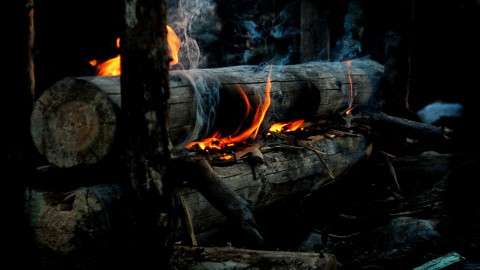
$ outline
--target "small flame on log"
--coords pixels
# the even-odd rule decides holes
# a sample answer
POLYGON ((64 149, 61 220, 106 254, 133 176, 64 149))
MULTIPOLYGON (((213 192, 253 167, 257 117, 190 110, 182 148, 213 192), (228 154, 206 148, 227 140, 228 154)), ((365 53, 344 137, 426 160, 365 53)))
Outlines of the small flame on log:
POLYGON ((263 103, 256 109, 252 124, 246 129, 240 133, 240 129, 243 123, 251 111, 253 110, 249 101, 246 95, 241 87, 237 84, 237 88, 242 95, 246 104, 248 109, 244 119, 237 130, 233 134, 226 137, 220 137, 221 135, 220 131, 216 131, 210 138, 205 139, 201 141, 197 141, 191 142, 186 145, 186 148, 189 149, 193 147, 197 147, 201 150, 209 152, 209 150, 220 150, 229 147, 235 146, 235 144, 246 142, 246 141, 255 139, 258 133, 260 127, 264 119, 266 113, 270 105, 271 101, 270 97, 271 83, 270 76, 271 70, 270 70, 267 81, 266 85, 265 94, 265 99, 263 103))
POLYGON ((301 120, 294 121, 292 122, 282 123, 278 123, 272 124, 272 125, 269 130, 271 132, 278 132, 276 133, 285 132, 289 132, 294 131, 300 128, 304 121, 303 119, 301 120))
MULTIPOLYGON (((97 67, 97 75, 104 76, 117 76, 121 75, 120 55, 115 56, 117 57, 108 60, 99 64, 99 61, 95 60, 89 61, 90 65, 97 67)), ((171 59, 172 59, 169 64, 171 66, 176 65, 179 61, 178 56, 178 52, 181 46, 181 42, 179 38, 172 28, 167 24, 167 42, 171 59)), ((120 46, 120 38, 117 38, 116 43, 118 49, 120 46)))
POLYGON ((351 110, 353 109, 352 107, 354 99, 353 81, 352 81, 350 69, 351 68, 352 60, 349 60, 345 62, 347 63, 348 75, 349 86, 350 88, 348 102, 348 106, 344 112, 341 114, 345 113, 345 115, 348 115, 351 110))

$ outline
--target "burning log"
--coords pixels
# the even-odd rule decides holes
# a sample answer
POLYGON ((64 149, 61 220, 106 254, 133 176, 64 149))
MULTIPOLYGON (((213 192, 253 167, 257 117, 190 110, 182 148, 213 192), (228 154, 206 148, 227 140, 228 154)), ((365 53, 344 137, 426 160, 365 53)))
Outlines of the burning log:
MULTIPOLYGON (((265 145, 259 148, 263 155, 263 162, 253 162, 248 158, 238 160, 229 166, 212 166, 214 172, 225 186, 225 189, 233 191, 251 204, 252 208, 257 210, 283 202, 307 195, 339 178, 368 157, 371 151, 366 139, 361 135, 347 135, 329 139, 324 139, 314 143, 310 142, 308 147, 295 146, 280 144, 265 145), (333 172, 333 178, 327 171, 327 167, 333 172), (326 163, 323 165, 321 159, 326 163)), ((221 204, 207 196, 202 195, 201 189, 186 187, 177 189, 177 194, 184 210, 191 242, 201 244, 203 235, 207 235, 211 229, 224 225, 226 218, 225 204, 234 204, 235 201, 222 200, 221 204)), ((195 187, 199 186, 195 177, 177 169, 176 175, 180 177, 191 177, 183 179, 195 187)), ((225 197, 217 192, 213 195, 225 197)))
POLYGON ((307 269, 330 270, 337 269, 337 261, 335 256, 330 254, 322 253, 295 252, 241 249, 230 247, 198 247, 176 246, 174 256, 174 265, 181 269, 210 269, 212 268, 220 270, 225 269, 256 269, 257 267, 264 266, 268 269, 307 269))
MULTIPOLYGON (((197 140, 213 132, 214 126, 229 125, 237 129, 236 116, 243 114, 244 101, 237 87, 241 87, 248 98, 255 99, 263 94, 267 81, 268 73, 271 72, 271 105, 263 123, 289 121, 304 118, 320 117, 343 111, 353 106, 368 105, 371 100, 376 97, 383 72, 383 66, 372 60, 354 60, 347 62, 313 62, 295 65, 266 67, 246 66, 239 66, 211 69, 176 71, 170 71, 169 132, 172 143, 180 148, 190 141, 197 140)), ((89 77, 65 78, 44 91, 35 104, 31 118, 31 131, 34 142, 39 152, 46 157, 48 161, 60 167, 71 167, 81 164, 92 164, 102 160, 109 153, 114 145, 119 121, 117 113, 120 107, 120 77, 94 76, 89 77)))

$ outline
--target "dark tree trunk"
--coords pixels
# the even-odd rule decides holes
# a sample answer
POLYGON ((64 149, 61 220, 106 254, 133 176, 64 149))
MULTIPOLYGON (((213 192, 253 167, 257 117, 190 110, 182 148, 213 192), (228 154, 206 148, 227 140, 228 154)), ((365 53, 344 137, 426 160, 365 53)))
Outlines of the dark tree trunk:
POLYGON ((134 263, 140 269, 171 269, 172 246, 170 242, 173 218, 169 215, 172 213, 171 193, 166 175, 170 159, 170 145, 167 122, 168 118, 167 106, 169 97, 169 86, 168 73, 169 61, 166 38, 166 1, 156 1, 152 0, 134 1, 125 0, 125 34, 121 42, 121 59, 122 73, 121 77, 122 111, 121 115, 123 119, 121 133, 125 149, 125 161, 130 192, 129 202, 132 209, 132 218, 136 221, 137 227, 133 233, 135 250, 134 263))
POLYGON ((393 10, 400 9, 401 17, 392 25, 387 22, 388 27, 386 28, 384 54, 385 59, 384 63, 385 71, 385 84, 383 91, 385 102, 383 111, 389 114, 400 117, 404 117, 412 120, 416 120, 414 115, 410 110, 409 98, 412 75, 412 45, 414 37, 413 35, 414 27, 413 29, 415 6, 415 0, 399 2, 402 4, 395 3, 389 7, 393 10))
POLYGON ((330 24, 329 20, 331 5, 330 0, 315 1, 307 0, 301 0, 301 19, 300 28, 301 32, 300 51, 300 61, 303 62, 323 60, 330 60, 331 55, 330 50, 330 24))
POLYGON ((3 188, 6 192, 2 195, 4 222, 2 222, 3 240, 1 246, 6 253, 2 253, 3 265, 16 265, 16 267, 25 268, 30 267, 32 263, 31 256, 30 241, 26 223, 23 217, 23 200, 25 187, 28 179, 32 179, 34 172, 32 164, 34 149, 29 130, 30 122, 30 114, 32 109, 34 94, 33 63, 31 52, 33 37, 33 7, 31 1, 13 1, 6 4, 3 9, 8 10, 9 14, 7 21, 3 21, 3 41, 4 60, 9 63, 2 77, 5 84, 3 88, 0 106, 0 119, 2 126, 0 149, 0 168, 3 173, 4 184, 3 188), (18 260, 19 255, 28 260, 18 260))

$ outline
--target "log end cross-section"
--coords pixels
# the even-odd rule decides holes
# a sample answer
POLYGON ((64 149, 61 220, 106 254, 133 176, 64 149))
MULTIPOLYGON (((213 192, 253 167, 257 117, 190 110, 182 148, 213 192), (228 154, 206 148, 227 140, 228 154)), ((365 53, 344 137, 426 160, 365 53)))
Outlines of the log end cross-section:
POLYGON ((97 89, 95 85, 82 80, 72 83, 75 78, 65 78, 42 94, 35 104, 31 118, 31 131, 34 142, 39 152, 55 165, 61 167, 68 167, 80 164, 92 164, 100 161, 109 152, 116 133, 116 113, 113 105, 101 90, 97 89))

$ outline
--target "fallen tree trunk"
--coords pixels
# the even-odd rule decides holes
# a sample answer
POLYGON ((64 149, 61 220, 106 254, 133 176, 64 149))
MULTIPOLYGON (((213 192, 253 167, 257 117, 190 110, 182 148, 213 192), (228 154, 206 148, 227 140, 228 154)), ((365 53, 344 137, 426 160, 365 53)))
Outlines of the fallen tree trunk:
POLYGON ((242 249, 230 247, 199 247, 175 246, 174 257, 174 265, 179 269, 215 269, 219 270, 236 269, 274 269, 278 270, 303 269, 332 270, 337 269, 337 261, 335 256, 330 254, 322 253, 294 252, 242 249))
MULTIPOLYGON (((267 145, 260 147, 263 157, 263 162, 254 162, 248 159, 238 161, 230 166, 213 166, 214 173, 218 176, 228 189, 233 191, 251 204, 254 210, 258 210, 284 202, 305 196, 338 179, 368 157, 371 150, 368 143, 364 137, 360 136, 345 136, 322 140, 309 145, 308 148, 302 147, 294 147, 287 145, 267 145)), ((191 242, 202 244, 202 234, 206 235, 213 229, 223 225, 226 220, 224 205, 220 205, 205 196, 195 188, 186 187, 177 189, 177 195, 185 214, 187 226, 191 242)), ((183 166, 178 166, 177 170, 173 169, 174 172, 195 187, 195 176, 187 172, 181 172, 183 166)), ((222 196, 222 192, 218 191, 215 196, 222 196)), ((229 203, 223 199, 222 204, 229 203)))
MULTIPOLYGON (((352 106, 367 105, 375 98, 378 91, 380 79, 383 75, 383 66, 371 60, 354 60, 350 62, 313 62, 296 65, 267 67, 260 69, 254 66, 240 66, 211 69, 176 71, 170 71, 169 132, 174 147, 182 147, 188 142, 201 139, 212 133, 214 128, 221 127, 225 130, 235 130, 243 119, 247 106, 237 86, 242 88, 254 109, 263 98, 269 72, 271 72, 271 104, 264 120, 264 124, 324 116, 343 111, 352 106)), ((91 164, 103 159, 110 151, 114 144, 119 123, 117 112, 120 108, 120 77, 95 77, 66 78, 53 85, 43 93, 35 103, 31 118, 31 133, 37 149, 50 162, 60 167, 71 167, 81 164, 91 164)))

